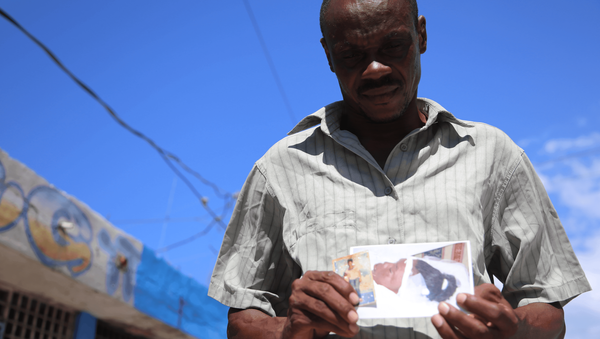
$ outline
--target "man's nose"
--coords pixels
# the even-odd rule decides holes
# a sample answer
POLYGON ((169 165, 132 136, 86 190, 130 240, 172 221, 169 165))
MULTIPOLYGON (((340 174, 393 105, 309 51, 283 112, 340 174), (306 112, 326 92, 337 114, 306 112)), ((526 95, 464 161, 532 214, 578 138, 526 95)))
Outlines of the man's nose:
POLYGON ((392 69, 388 66, 381 63, 377 61, 373 60, 367 67, 363 73, 362 74, 362 78, 365 79, 377 79, 389 74, 392 73, 392 69))

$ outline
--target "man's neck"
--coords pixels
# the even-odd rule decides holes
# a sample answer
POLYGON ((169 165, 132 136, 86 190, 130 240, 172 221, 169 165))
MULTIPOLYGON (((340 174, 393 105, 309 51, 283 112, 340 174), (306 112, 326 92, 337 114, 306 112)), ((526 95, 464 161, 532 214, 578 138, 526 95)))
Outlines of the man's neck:
POLYGON ((365 116, 349 110, 343 114, 341 124, 341 129, 347 130, 356 135, 363 146, 375 159, 381 168, 383 169, 389 155, 395 146, 407 135, 413 130, 424 126, 427 118, 418 110, 415 97, 409 105, 403 115, 394 121, 383 123, 374 122, 365 116))

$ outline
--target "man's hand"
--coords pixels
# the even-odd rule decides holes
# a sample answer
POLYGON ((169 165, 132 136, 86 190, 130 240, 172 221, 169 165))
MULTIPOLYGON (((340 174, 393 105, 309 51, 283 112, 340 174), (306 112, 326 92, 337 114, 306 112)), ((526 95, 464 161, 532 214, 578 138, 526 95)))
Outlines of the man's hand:
POLYGON ((472 314, 468 315, 448 304, 443 302, 438 307, 440 314, 432 317, 432 322, 437 329, 442 338, 447 339, 470 338, 509 338, 515 334, 518 330, 519 320, 511 306, 504 298, 498 289, 493 284, 485 284, 475 287, 475 295, 459 294, 457 297, 457 304, 472 314))
POLYGON ((354 308, 359 302, 359 298, 352 286, 341 277, 333 272, 309 271, 300 279, 295 280, 292 285, 292 292, 290 297, 287 317, 281 338, 306 339, 325 337, 330 331, 344 337, 352 337, 358 333, 359 329, 357 323, 358 315, 354 308))
POLYGON ((483 284, 475 288, 475 295, 461 294, 457 295, 457 304, 472 314, 468 315, 446 303, 440 303, 439 308, 440 314, 432 316, 432 322, 443 339, 483 338, 562 338, 565 332, 563 313, 560 305, 537 303, 514 309, 510 305, 504 298, 499 290, 493 284, 483 284))

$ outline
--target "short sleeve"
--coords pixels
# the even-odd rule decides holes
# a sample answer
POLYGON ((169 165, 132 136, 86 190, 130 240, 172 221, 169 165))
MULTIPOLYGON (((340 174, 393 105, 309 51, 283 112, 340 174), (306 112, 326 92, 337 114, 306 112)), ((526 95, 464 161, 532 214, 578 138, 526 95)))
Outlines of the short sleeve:
POLYGON ((562 306, 581 293, 592 290, 571 246, 565 231, 553 206, 540 180, 527 156, 521 151, 520 157, 514 162, 495 199, 492 233, 492 257, 488 266, 488 271, 500 279, 504 286, 502 293, 514 308, 537 302, 551 303, 560 302, 562 306))
POLYGON ((240 193, 230 222, 227 228, 210 283, 208 295, 225 305, 234 308, 245 309, 252 308, 259 309, 272 316, 284 315, 287 309, 291 283, 295 276, 294 264, 285 248, 282 238, 282 222, 284 212, 268 184, 266 177, 260 169, 255 165, 248 177, 240 193))

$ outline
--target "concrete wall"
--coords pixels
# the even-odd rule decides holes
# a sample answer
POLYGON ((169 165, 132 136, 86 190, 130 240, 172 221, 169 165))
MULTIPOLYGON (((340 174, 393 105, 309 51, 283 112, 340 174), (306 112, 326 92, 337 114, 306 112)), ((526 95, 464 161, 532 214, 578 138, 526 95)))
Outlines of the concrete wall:
POLYGON ((0 149, 0 280, 33 293, 40 294, 100 318, 120 323, 141 334, 151 337, 173 338, 194 336, 200 338, 226 338, 226 308, 207 296, 207 289, 192 279, 181 274, 137 240, 115 227, 80 201, 55 188, 28 168, 16 161, 0 149))

